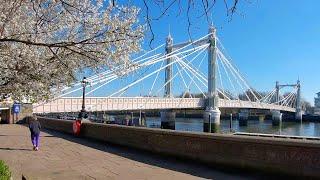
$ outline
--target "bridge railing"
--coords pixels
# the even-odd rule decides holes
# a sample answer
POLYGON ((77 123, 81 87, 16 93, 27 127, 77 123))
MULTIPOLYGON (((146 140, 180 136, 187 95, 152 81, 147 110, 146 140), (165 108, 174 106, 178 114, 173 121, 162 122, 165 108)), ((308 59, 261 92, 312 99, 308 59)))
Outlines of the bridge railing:
MULTIPOLYGON (((161 98, 155 97, 157 98, 151 97, 126 97, 108 98, 104 98, 88 97, 85 101, 87 111, 102 111, 125 110, 136 110, 143 109, 141 110, 152 109, 166 109, 199 108, 204 107, 204 101, 199 98, 161 98)), ((82 98, 62 98, 53 101, 49 103, 41 105, 34 105, 34 113, 64 112, 77 112, 81 110, 82 102, 82 98)))
MULTIPOLYGON (((110 98, 88 97, 85 101, 87 111, 107 111, 130 110, 167 109, 181 109, 204 108, 206 99, 198 98, 171 98, 149 97, 114 97, 110 98)), ((78 112, 81 110, 82 102, 82 98, 67 97, 65 98, 61 98, 45 104, 39 105, 34 105, 33 112, 35 113, 66 112, 78 112)), ((220 99, 218 105, 219 107, 224 108, 237 108, 270 109, 280 110, 284 111, 295 112, 295 108, 284 106, 277 105, 258 102, 253 102, 237 100, 228 100, 220 99)))
POLYGON ((295 108, 293 108, 285 106, 278 105, 265 103, 259 102, 255 102, 236 100, 231 100, 219 99, 219 107, 226 108, 244 108, 261 109, 272 109, 286 111, 290 112, 294 112, 296 111, 295 108))

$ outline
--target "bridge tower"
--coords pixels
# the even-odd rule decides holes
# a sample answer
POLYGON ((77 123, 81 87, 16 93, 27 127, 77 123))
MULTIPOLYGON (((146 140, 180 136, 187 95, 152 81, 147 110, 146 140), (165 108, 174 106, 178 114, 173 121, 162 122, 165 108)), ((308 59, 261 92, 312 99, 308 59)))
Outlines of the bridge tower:
MULTIPOLYGON (((275 97, 276 95, 275 101, 277 105, 281 105, 279 103, 280 99, 280 95, 279 94, 280 88, 285 87, 297 87, 297 94, 295 108, 296 108, 295 119, 299 121, 303 120, 302 119, 302 115, 301 98, 301 85, 299 79, 296 84, 286 84, 280 85, 278 81, 276 81, 276 92, 275 97)), ((272 116, 273 121, 272 122, 273 125, 279 125, 282 120, 282 113, 278 110, 271 110, 272 116)))
MULTIPOLYGON (((165 84, 166 82, 165 88, 164 97, 168 98, 172 98, 173 97, 172 92, 172 82, 170 81, 172 77, 173 72, 172 68, 172 64, 165 68, 165 84)), ((166 54, 170 54, 172 52, 173 46, 173 40, 170 33, 166 39, 166 45, 165 50, 166 48, 166 54)), ((172 58, 171 57, 166 59, 166 63, 167 65, 171 63, 172 62, 172 58)))
POLYGON ((302 114, 301 99, 301 85, 299 79, 297 82, 297 93, 296 108, 296 112, 295 116, 296 120, 301 121, 302 121, 302 114))
MULTIPOLYGON (((173 72, 172 65, 173 64, 169 65, 168 64, 172 63, 172 59, 173 58, 169 57, 166 60, 166 64, 168 65, 165 69, 165 88, 164 97, 167 98, 173 98, 172 89, 172 80, 171 82, 173 72)), ((164 110, 160 112, 161 118, 161 128, 166 129, 175 129, 175 118, 176 114, 173 110, 167 109, 164 110)), ((173 48, 173 39, 170 34, 169 34, 166 39, 166 45, 165 50, 166 48, 166 54, 170 54, 172 52, 173 48)))
POLYGON ((208 96, 206 109, 204 113, 204 132, 215 132, 219 131, 220 123, 220 115, 221 113, 218 107, 218 96, 216 83, 217 71, 217 55, 216 51, 217 47, 216 36, 216 30, 212 25, 209 29, 210 34, 208 38, 209 44, 210 44, 208 48, 208 96))
MULTIPOLYGON (((277 126, 281 124, 282 120, 282 115, 283 115, 280 110, 271 110, 272 118, 272 124, 273 126, 277 126)), ((276 104, 279 105, 280 97, 280 88, 279 81, 276 81, 276 84, 275 89, 276 87, 275 100, 276 104)))
POLYGON ((275 103, 276 101, 278 105, 279 103, 280 98, 279 94, 280 90, 279 81, 276 81, 276 88, 275 86, 276 90, 276 94, 274 95, 276 95, 275 99, 275 103))

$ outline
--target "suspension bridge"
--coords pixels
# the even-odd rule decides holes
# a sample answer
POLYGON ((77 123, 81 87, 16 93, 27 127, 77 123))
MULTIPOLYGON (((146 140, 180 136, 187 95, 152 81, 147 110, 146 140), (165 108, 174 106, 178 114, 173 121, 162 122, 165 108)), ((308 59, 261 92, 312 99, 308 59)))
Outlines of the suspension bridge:
POLYGON ((85 104, 88 111, 109 111, 132 110, 149 110, 158 109, 162 111, 161 115, 164 126, 170 127, 175 116, 174 109, 205 109, 204 116, 205 124, 220 124, 220 108, 255 109, 261 109, 270 110, 275 119, 281 119, 281 112, 291 112, 296 113, 296 119, 302 119, 300 82, 298 80, 296 84, 287 84, 281 85, 277 82, 275 88, 268 92, 262 93, 255 90, 248 82, 245 77, 234 64, 231 57, 228 54, 221 41, 216 35, 216 28, 210 27, 207 35, 196 40, 175 44, 170 34, 166 39, 166 43, 159 46, 132 59, 130 64, 123 64, 111 69, 102 72, 96 73, 86 79, 91 84, 86 87, 86 82, 78 82, 69 87, 65 87, 56 97, 48 102, 44 102, 33 105, 33 113, 79 112, 82 107, 82 96, 86 96, 85 100, 85 104), (291 87, 293 90, 285 95, 281 95, 280 90, 286 87, 291 87))

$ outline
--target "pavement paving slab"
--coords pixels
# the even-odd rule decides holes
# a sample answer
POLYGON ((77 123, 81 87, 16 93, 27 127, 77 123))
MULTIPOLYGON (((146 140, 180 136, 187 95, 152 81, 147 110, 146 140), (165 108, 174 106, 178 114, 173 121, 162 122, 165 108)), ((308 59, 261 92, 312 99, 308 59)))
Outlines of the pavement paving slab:
POLYGON ((2 125, 0 127, 0 159, 4 160, 8 165, 13 173, 13 179, 21 179, 23 175, 27 179, 52 180, 59 179, 89 179, 164 179, 177 179, 181 180, 198 179, 255 179, 258 177, 247 174, 234 174, 197 163, 186 161, 177 160, 171 157, 165 157, 150 153, 128 148, 76 137, 66 134, 54 131, 45 130, 41 132, 40 141, 40 151, 33 151, 28 127, 21 125, 2 125))

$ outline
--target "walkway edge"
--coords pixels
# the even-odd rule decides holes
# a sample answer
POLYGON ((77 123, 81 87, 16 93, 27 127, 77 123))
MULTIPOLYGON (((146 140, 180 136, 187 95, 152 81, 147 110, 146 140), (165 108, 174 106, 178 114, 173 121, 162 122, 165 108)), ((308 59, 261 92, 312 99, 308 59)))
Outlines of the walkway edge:
MULTIPOLYGON (((168 130, 133 127, 93 123, 85 123, 82 125, 81 136, 88 138, 149 151, 156 153, 165 154, 182 158, 190 159, 209 164, 209 165, 234 167, 242 169, 254 169, 262 171, 284 174, 295 176, 312 177, 320 178, 320 141, 310 141, 291 139, 276 139, 268 137, 248 137, 228 135, 200 133, 194 133, 168 130)), ((38 117, 43 127, 67 133, 72 133, 72 121, 44 118, 38 117)))

